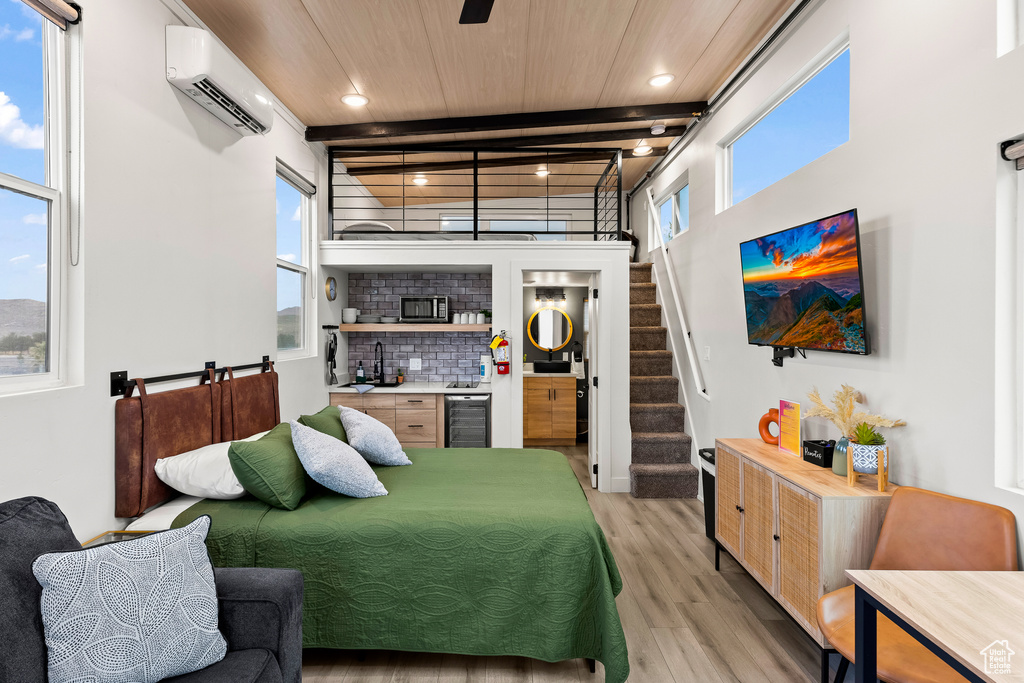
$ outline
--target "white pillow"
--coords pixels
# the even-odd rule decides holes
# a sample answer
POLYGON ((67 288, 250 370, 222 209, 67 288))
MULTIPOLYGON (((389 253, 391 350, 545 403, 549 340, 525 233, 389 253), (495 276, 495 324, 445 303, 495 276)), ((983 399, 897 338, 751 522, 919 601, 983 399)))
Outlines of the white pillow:
MULTIPOLYGON (((158 460, 155 464, 155 472, 161 481, 184 494, 206 498, 224 500, 236 499, 244 495, 245 491, 232 470, 228 454, 228 450, 232 442, 223 442, 209 445, 198 449, 158 460)), ((269 432, 261 432, 240 441, 255 441, 269 432)))
POLYGON ((370 463, 388 466, 411 465, 411 461, 407 456, 394 432, 386 425, 372 417, 357 410, 343 406, 339 406, 341 420, 346 433, 348 444, 370 463))

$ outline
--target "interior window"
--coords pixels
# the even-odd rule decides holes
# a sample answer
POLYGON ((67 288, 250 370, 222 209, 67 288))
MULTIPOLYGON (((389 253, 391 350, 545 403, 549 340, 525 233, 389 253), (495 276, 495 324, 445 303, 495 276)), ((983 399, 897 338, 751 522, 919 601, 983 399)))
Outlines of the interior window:
POLYGON ((689 188, 687 184, 664 199, 658 206, 658 221, 662 242, 666 244, 675 236, 687 231, 689 227, 689 188))
POLYGON ((0 105, 0 323, 0 377, 42 375, 56 371, 56 324, 59 319, 60 241, 64 233, 59 205, 66 182, 59 165, 63 151, 63 137, 58 130, 50 131, 49 122, 63 119, 66 100, 57 86, 63 82, 63 34, 21 3, 0 2, 0 105))
POLYGON ((850 86, 850 52, 848 47, 795 91, 777 104, 762 118, 726 146, 732 199, 727 205, 733 205, 775 183, 849 140, 850 86))
POLYGON ((288 173, 279 168, 276 184, 277 268, 277 347, 279 351, 291 351, 304 349, 307 310, 308 266, 307 248, 309 229, 312 219, 310 195, 297 187, 291 180, 288 173))

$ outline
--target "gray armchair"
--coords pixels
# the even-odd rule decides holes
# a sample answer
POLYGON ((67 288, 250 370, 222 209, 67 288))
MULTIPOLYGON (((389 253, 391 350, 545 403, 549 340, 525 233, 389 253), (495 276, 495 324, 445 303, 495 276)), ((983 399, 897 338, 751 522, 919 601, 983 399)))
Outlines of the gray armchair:
MULTIPOLYGON (((301 683, 303 581, 301 573, 291 569, 224 568, 214 570, 219 604, 219 627, 227 643, 228 652, 223 660, 200 671, 167 679, 174 683, 301 683)), ((47 683, 47 656, 40 610, 41 589, 31 571, 31 564, 39 554, 81 548, 57 504, 41 498, 27 497, 0 503, 0 653, 0 683, 47 683)))

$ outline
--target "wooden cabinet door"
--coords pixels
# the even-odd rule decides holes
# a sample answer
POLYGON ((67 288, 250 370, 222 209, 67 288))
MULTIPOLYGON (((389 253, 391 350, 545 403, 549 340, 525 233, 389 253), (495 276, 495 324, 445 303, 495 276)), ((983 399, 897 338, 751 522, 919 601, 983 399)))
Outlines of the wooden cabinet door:
POLYGON ((365 410, 366 414, 381 422, 394 432, 396 428, 396 412, 394 408, 369 408, 365 410))
POLYGON ((364 403, 363 396, 359 394, 330 393, 330 406, 343 406, 355 409, 364 412, 364 403))
POLYGON ((552 399, 551 378, 531 378, 524 378, 524 437, 530 439, 551 438, 552 399))
POLYGON ((823 589, 820 578, 819 563, 819 527, 821 499, 779 477, 777 483, 778 496, 779 556, 779 584, 777 598, 812 635, 817 632, 816 606, 823 589))
POLYGON ((741 558, 740 552, 742 517, 739 510, 741 501, 740 462, 739 457, 719 447, 716 452, 716 538, 734 557, 741 558))
POLYGON ((576 378, 551 378, 552 393, 551 416, 551 437, 555 439, 575 439, 576 435, 576 378))
POLYGON ((743 519, 743 541, 742 558, 747 569, 770 593, 775 591, 774 578, 775 557, 775 526, 774 475, 764 468, 744 459, 742 465, 742 499, 741 508, 743 519))

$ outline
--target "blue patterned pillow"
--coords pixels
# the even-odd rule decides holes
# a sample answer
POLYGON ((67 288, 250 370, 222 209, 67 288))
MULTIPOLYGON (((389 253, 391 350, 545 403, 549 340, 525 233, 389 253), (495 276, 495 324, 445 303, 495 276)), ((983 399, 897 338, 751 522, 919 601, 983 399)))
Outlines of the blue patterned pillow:
POLYGON ((303 467, 314 481, 334 491, 351 497, 365 498, 389 495, 387 489, 381 484, 373 470, 363 457, 345 442, 294 421, 290 422, 293 445, 303 467))
POLYGON ((32 565, 33 573, 42 587, 41 609, 48 656, 48 683, 70 683, 77 680, 95 683, 133 682, 149 683, 201 669, 224 658, 227 646, 218 629, 218 607, 213 570, 205 544, 211 518, 203 516, 182 528, 84 550, 40 555, 32 565))
POLYGON ((412 463, 404 452, 402 447, 394 432, 381 422, 370 416, 357 410, 339 405, 340 416, 350 445, 364 458, 371 463, 388 466, 410 465, 412 463))

